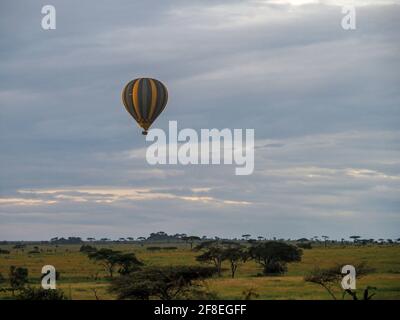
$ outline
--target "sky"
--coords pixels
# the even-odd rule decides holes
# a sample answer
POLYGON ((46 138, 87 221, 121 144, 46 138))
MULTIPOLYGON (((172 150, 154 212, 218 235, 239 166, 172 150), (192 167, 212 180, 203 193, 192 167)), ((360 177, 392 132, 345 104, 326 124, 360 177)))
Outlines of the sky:
POLYGON ((243 234, 291 239, 326 235, 336 240, 358 234, 364 238, 400 238, 400 19, 400 1, 259 0, 247 1, 224 0, 118 1, 7 1, 0 5, 0 240, 45 240, 55 236, 107 237, 111 238, 148 236, 151 232, 184 233, 201 236, 239 237, 243 234), (121 103, 121 91, 126 82, 138 77, 153 77, 165 83, 169 92, 168 106, 152 127, 167 130, 169 121, 178 121, 178 129, 227 128, 255 129, 255 169, 252 175, 236 176, 233 165, 148 165, 145 156, 147 143, 121 103), (357 30, 344 30, 341 25, 343 5, 356 5, 357 30), (43 30, 41 8, 49 3, 56 8, 56 30, 43 30))

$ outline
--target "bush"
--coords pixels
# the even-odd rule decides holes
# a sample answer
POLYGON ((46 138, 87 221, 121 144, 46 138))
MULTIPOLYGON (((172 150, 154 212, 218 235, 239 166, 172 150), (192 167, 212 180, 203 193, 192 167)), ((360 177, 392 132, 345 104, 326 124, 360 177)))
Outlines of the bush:
POLYGON ((10 251, 8 250, 0 249, 0 254, 10 254, 10 251))
POLYGON ((215 268, 195 266, 176 266, 174 267, 153 267, 134 272, 129 275, 119 277, 114 280, 110 288, 110 292, 116 293, 119 299, 149 300, 152 297, 164 300, 181 299, 189 295, 193 295, 193 289, 199 286, 198 282, 194 283, 196 281, 211 277, 216 272, 215 268))
POLYGON ((18 290, 23 288, 28 281, 28 269, 23 267, 19 267, 11 266, 10 269, 9 275, 9 279, 11 290, 14 293, 15 290, 18 290))
POLYGON ((137 259, 134 253, 122 253, 119 251, 115 251, 111 249, 102 248, 102 249, 91 252, 88 252, 89 259, 93 260, 101 264, 109 274, 110 278, 113 278, 114 269, 119 266, 118 272, 121 274, 128 274, 140 268, 144 264, 137 259))
POLYGON ((152 246, 145 248, 149 251, 156 251, 161 250, 161 247, 155 246, 152 246))
POLYGON ((62 290, 59 289, 55 290, 50 289, 48 290, 42 288, 38 288, 26 287, 28 288, 23 288, 18 294, 16 297, 20 300, 67 300, 67 298, 62 290))
MULTIPOLYGON (((342 269, 340 265, 336 265, 331 267, 325 268, 316 267, 308 274, 303 278, 307 282, 317 284, 323 287, 331 296, 335 300, 337 299, 335 293, 334 287, 338 287, 343 290, 341 286, 339 286, 340 282, 343 277, 341 270, 342 269)), ((353 264, 357 272, 356 277, 358 279, 370 273, 374 272, 374 269, 369 267, 363 262, 358 264, 353 264)), ((370 300, 375 293, 370 294, 369 291, 371 289, 375 289, 372 287, 367 287, 364 292, 364 300, 370 300)), ((357 300, 357 294, 351 290, 345 290, 342 294, 343 298, 346 293, 352 296, 354 300, 357 300)))
POLYGON ((90 245, 83 245, 81 246, 79 251, 84 253, 88 253, 95 252, 98 250, 96 248, 90 245))
POLYGON ((297 243, 297 247, 304 249, 312 249, 312 246, 310 242, 306 242, 308 243, 297 243))
POLYGON ((297 262, 301 261, 302 254, 302 250, 297 247, 283 242, 277 241, 270 241, 255 245, 249 248, 249 253, 250 257, 263 266, 263 274, 267 275, 284 274, 287 270, 287 263, 293 262, 297 262))

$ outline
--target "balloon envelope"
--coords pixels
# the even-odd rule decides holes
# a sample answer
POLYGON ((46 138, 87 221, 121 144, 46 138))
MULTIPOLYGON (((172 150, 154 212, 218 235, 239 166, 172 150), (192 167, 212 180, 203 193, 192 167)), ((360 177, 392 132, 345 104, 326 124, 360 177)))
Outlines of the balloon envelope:
POLYGON ((122 92, 122 100, 125 107, 129 114, 135 119, 139 126, 144 129, 143 134, 147 134, 147 131, 151 125, 164 109, 167 103, 168 97, 167 88, 158 80, 150 78, 137 78, 127 83, 122 92))

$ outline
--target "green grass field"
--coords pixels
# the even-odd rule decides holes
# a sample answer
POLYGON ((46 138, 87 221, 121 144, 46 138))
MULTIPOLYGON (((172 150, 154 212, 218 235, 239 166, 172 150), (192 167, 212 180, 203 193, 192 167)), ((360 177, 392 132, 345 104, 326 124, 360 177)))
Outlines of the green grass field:
MULTIPOLYGON (((261 267, 252 261, 240 265, 235 278, 231 280, 228 264, 224 265, 225 270, 220 278, 216 277, 205 281, 204 285, 210 291, 215 292, 220 299, 243 299, 243 291, 251 289, 258 294, 258 299, 331 299, 327 292, 317 285, 304 282, 303 277, 316 266, 327 267, 337 264, 354 264, 365 262, 376 271, 357 281, 357 288, 362 289, 368 286, 378 287, 374 299, 400 299, 400 245, 350 246, 344 247, 337 245, 329 247, 316 247, 310 250, 304 250, 303 258, 301 262, 288 265, 288 272, 283 276, 257 276, 261 271, 261 267)), ((95 291, 99 299, 115 299, 107 291, 108 283, 105 272, 102 267, 89 260, 85 254, 79 252, 80 245, 38 245, 43 252, 39 254, 27 254, 34 246, 27 246, 24 251, 12 249, 12 246, 2 245, 1 249, 11 250, 11 254, 0 254, 0 273, 6 278, 11 265, 27 267, 29 271, 30 285, 40 285, 41 267, 47 264, 53 265, 61 274, 61 278, 57 282, 57 287, 65 291, 66 295, 74 299, 95 299, 95 291)), ((148 252, 146 247, 134 244, 109 244, 95 247, 105 247, 128 252, 132 252, 147 265, 157 266, 192 265, 198 265, 194 257, 199 254, 190 250, 189 246, 181 244, 177 245, 179 250, 148 252)), ((0 293, 0 298, 6 298, 5 293, 0 293)))

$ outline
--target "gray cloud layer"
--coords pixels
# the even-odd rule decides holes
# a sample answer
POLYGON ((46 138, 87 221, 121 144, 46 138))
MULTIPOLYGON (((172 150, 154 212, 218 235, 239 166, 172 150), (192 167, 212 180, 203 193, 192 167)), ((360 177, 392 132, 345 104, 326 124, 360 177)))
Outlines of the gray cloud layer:
POLYGON ((160 230, 222 236, 238 236, 244 232, 255 235, 295 237, 325 234, 338 238, 355 233, 372 237, 399 237, 399 115, 399 6, 394 0, 387 5, 372 5, 357 7, 357 31, 343 31, 340 25, 342 15, 340 6, 321 4, 292 6, 281 1, 119 1, 109 4, 90 1, 52 1, 57 10, 57 31, 43 31, 40 26, 42 3, 5 1, 0 6, 0 34, 2 46, 0 64, 0 239, 39 239, 60 235, 105 236, 137 236, 160 230), (256 169, 252 176, 237 177, 232 166, 148 166, 143 151, 146 143, 120 103, 120 91, 126 81, 142 75, 152 76, 166 83, 170 92, 169 105, 154 126, 167 129, 169 120, 177 120, 180 128, 256 128, 256 169))

